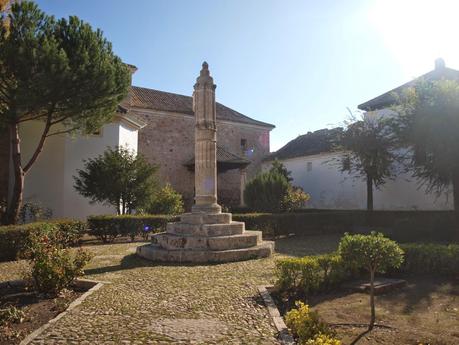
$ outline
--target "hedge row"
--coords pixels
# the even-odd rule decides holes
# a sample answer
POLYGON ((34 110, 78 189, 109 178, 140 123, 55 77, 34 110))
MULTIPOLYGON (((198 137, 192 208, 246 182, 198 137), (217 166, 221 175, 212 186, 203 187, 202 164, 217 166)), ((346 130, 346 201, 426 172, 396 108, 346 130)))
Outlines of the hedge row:
POLYGON ((341 211, 323 210, 305 210, 301 212, 275 214, 267 213, 257 213, 233 214, 233 220, 244 221, 247 229, 259 230, 263 232, 264 236, 273 238, 292 234, 303 235, 329 234, 334 233, 342 234, 346 232, 353 233, 368 233, 372 230, 376 230, 395 240, 402 242, 425 241, 451 241, 457 237, 453 211, 376 211, 370 212, 358 210, 345 210, 341 211))
POLYGON ((60 220, 55 220, 44 222, 40 222, 18 225, 0 226, 0 261, 14 260, 21 257, 21 254, 26 247, 29 236, 31 233, 54 234, 54 238, 58 239, 61 244, 66 247, 76 245, 86 231, 86 223, 81 221, 64 219, 60 220))
POLYGON ((136 236, 143 235, 145 236, 151 233, 155 233, 165 231, 167 222, 175 222, 179 220, 179 216, 163 215, 122 215, 120 216, 108 215, 102 216, 93 216, 88 218, 88 233, 96 237, 105 243, 113 242, 114 239, 118 237, 129 236, 133 240, 136 236))
MULTIPOLYGON (((348 268, 346 264, 338 254, 329 254, 317 256, 308 256, 301 258, 290 258, 280 259, 276 261, 276 271, 277 279, 276 286, 283 292, 288 292, 307 294, 323 291, 324 289, 338 285, 359 274, 359 273, 348 268)), ((401 246, 404 252, 404 261, 399 269, 390 271, 389 275, 407 274, 418 275, 443 276, 455 277, 459 276, 459 245, 453 244, 448 245, 434 244, 402 244, 401 246)))

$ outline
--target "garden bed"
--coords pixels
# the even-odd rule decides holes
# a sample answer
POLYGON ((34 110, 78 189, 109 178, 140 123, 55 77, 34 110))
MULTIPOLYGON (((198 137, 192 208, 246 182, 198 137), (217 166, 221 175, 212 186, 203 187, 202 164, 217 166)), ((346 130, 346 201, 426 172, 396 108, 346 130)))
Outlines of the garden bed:
POLYGON ((32 291, 25 281, 19 280, 15 281, 5 282, 0 284, 0 310, 6 311, 10 311, 9 316, 0 317, 0 345, 21 344, 26 344, 36 336, 46 329, 50 322, 59 318, 69 310, 79 304, 93 289, 99 285, 98 282, 87 280, 77 280, 71 287, 71 289, 65 290, 57 296, 49 296, 32 291))
POLYGON ((295 300, 301 299, 314 310, 318 311, 323 320, 330 324, 337 333, 337 338, 341 339, 343 344, 351 344, 358 339, 358 344, 434 344, 451 345, 459 343, 459 331, 457 327, 459 323, 459 284, 457 280, 426 277, 410 277, 405 277, 408 282, 407 286, 376 297, 377 319, 377 324, 383 327, 375 327, 371 332, 367 332, 367 325, 370 318, 369 301, 369 295, 346 288, 338 288, 329 292, 315 294, 306 298, 299 296, 286 298, 273 289, 269 290, 282 316, 294 306, 295 300))

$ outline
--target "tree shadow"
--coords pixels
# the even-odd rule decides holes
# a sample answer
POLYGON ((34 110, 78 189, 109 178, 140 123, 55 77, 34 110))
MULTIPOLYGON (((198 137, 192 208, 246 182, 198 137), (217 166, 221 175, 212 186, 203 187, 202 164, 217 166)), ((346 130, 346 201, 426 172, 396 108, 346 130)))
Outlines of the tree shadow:
POLYGON ((370 329, 366 329, 366 330, 357 336, 350 344, 350 345, 354 345, 361 339, 366 335, 372 331, 370 329))
POLYGON ((85 271, 85 275, 97 275, 106 273, 110 273, 133 269, 137 268, 148 267, 185 267, 208 266, 215 266, 225 264, 223 263, 200 263, 178 262, 165 262, 151 261, 143 258, 134 253, 126 255, 122 258, 120 263, 116 265, 96 267, 83 270, 85 271))
POLYGON ((342 236, 338 234, 333 234, 329 235, 296 235, 275 239, 275 252, 279 254, 290 256, 299 257, 329 253, 337 250, 339 241, 342 236))
POLYGON ((407 281, 407 286, 404 287, 379 296, 378 298, 383 301, 397 304, 404 303, 403 312, 407 314, 413 312, 415 308, 423 304, 430 307, 434 302, 431 295, 436 292, 442 291, 454 296, 459 296, 459 285, 454 283, 451 279, 443 278, 435 278, 430 276, 418 277, 409 277, 404 277, 407 281))

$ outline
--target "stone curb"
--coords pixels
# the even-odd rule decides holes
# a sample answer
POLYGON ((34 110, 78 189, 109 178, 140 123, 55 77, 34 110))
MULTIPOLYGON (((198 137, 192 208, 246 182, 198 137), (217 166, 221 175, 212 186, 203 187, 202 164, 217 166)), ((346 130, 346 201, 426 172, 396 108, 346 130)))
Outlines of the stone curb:
POLYGON ((296 344, 285 323, 282 317, 279 312, 279 311, 267 289, 268 286, 258 286, 257 288, 267 308, 270 315, 279 334, 279 339, 283 345, 294 345, 296 344))
POLYGON ((84 279, 78 279, 75 284, 81 287, 88 287, 92 285, 92 287, 78 298, 71 303, 66 310, 62 312, 52 319, 34 331, 21 341, 19 345, 26 345, 33 341, 37 337, 60 319, 70 312, 79 305, 90 295, 101 288, 104 284, 109 284, 110 282, 103 281, 99 281, 84 279))

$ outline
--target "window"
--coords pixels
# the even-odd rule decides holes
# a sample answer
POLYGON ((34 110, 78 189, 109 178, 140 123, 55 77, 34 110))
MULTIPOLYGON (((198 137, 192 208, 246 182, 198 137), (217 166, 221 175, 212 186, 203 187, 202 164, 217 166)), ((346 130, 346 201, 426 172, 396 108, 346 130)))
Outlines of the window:
POLYGON ((313 171, 312 170, 312 162, 307 162, 307 172, 313 171))
POLYGON ((240 146, 241 144, 241 150, 244 152, 246 150, 247 146, 247 140, 245 139, 241 139, 240 146))

